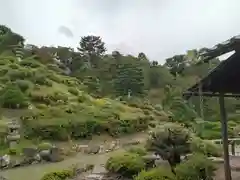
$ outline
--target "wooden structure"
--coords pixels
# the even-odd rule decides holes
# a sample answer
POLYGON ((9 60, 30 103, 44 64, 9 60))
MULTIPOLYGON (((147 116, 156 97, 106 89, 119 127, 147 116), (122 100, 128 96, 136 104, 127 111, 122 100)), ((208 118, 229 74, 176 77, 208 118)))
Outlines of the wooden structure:
POLYGON ((219 101, 221 116, 222 132, 222 136, 224 155, 225 180, 231 180, 231 174, 229 158, 228 142, 227 121, 227 116, 224 101, 224 97, 240 97, 240 84, 237 79, 240 79, 240 36, 236 36, 226 41, 217 45, 211 49, 207 49, 206 52, 202 53, 201 55, 203 59, 202 62, 208 62, 212 59, 219 56, 232 51, 236 51, 229 58, 223 61, 204 78, 202 79, 196 84, 183 93, 185 97, 188 98, 191 96, 202 96, 215 97, 219 97, 219 101), (200 94, 199 88, 201 88, 201 92, 200 94))

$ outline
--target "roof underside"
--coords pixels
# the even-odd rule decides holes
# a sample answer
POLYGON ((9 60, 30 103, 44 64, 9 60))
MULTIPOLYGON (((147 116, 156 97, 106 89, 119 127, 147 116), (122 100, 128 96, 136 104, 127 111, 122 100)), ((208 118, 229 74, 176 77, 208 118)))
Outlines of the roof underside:
POLYGON ((216 45, 212 48, 208 49, 204 49, 206 50, 200 54, 200 55, 205 63, 206 62, 214 58, 222 55, 235 50, 235 51, 240 49, 240 35, 236 36, 235 36, 228 40, 223 42, 216 45))
POLYGON ((227 94, 230 96, 240 96, 240 83, 237 81, 240 80, 240 36, 235 36, 237 37, 232 38, 224 43, 218 45, 202 54, 203 59, 205 62, 216 57, 229 52, 235 50, 235 53, 226 60, 221 62, 214 70, 209 73, 209 75, 204 78, 199 82, 187 90, 184 94, 184 95, 188 97, 194 95, 213 96, 219 95, 219 93, 222 93, 227 94), (201 89, 201 94, 199 91, 200 87, 201 89))

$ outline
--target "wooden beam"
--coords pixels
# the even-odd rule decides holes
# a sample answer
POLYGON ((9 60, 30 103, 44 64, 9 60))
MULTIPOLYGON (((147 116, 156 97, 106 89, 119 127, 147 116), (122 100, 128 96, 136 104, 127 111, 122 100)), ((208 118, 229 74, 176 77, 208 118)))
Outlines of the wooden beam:
POLYGON ((224 99, 224 95, 222 92, 219 97, 220 110, 221 116, 222 135, 223 146, 224 154, 224 164, 225 176, 225 180, 232 180, 231 175, 230 163, 229 158, 228 140, 227 121, 227 118, 225 106, 224 99))
MULTIPOLYGON (((220 93, 214 93, 208 92, 210 93, 204 92, 201 94, 198 92, 185 92, 183 95, 187 97, 187 96, 191 97, 192 96, 198 96, 213 97, 220 97, 220 93)), ((240 94, 224 94, 223 97, 240 97, 240 94)))

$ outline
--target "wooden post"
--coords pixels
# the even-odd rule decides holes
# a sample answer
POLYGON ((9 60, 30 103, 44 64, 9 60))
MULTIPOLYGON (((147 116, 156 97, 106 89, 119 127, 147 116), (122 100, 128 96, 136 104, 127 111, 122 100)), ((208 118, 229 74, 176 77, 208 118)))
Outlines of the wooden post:
POLYGON ((203 110, 204 106, 203 108, 203 102, 202 89, 202 85, 200 82, 198 89, 199 87, 198 91, 199 89, 199 100, 200 114, 202 119, 204 120, 204 108, 203 110))
POLYGON ((219 100, 220 108, 221 118, 222 134, 223 147, 224 153, 224 164, 225 176, 225 180, 232 180, 231 173, 230 165, 229 154, 228 143, 228 139, 227 122, 227 118, 225 106, 224 99, 224 94, 222 93, 220 93, 219 100))
POLYGON ((233 140, 231 144, 231 147, 232 155, 235 156, 235 141, 233 140))

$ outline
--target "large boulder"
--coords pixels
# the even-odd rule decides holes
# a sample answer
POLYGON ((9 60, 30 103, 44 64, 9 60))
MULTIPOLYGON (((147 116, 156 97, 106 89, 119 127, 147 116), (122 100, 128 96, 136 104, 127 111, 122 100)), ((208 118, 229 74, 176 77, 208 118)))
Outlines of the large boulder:
POLYGON ((98 145, 90 147, 89 147, 86 152, 88 154, 95 154, 99 153, 100 149, 100 146, 98 145))
POLYGON ((50 161, 51 160, 50 155, 51 157, 51 151, 49 150, 43 150, 39 152, 39 154, 42 160, 46 161, 50 161))
POLYGON ((53 162, 58 162, 63 160, 61 153, 62 155, 61 150, 62 149, 55 147, 54 147, 50 149, 50 161, 53 162))
POLYGON ((23 152, 24 157, 30 158, 34 158, 37 153, 37 148, 23 148, 22 152, 23 152))
POLYGON ((63 160, 62 155, 62 150, 60 148, 54 147, 49 150, 44 150, 40 151, 39 156, 40 154, 41 159, 46 161, 53 162, 58 162, 63 160))

